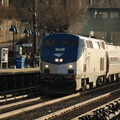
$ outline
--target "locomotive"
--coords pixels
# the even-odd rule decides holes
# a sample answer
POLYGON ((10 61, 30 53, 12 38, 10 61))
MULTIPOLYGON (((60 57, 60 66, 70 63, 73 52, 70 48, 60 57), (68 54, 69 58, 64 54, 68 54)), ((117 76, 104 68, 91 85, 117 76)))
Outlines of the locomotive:
POLYGON ((120 47, 109 44, 108 44, 103 40, 82 36, 64 33, 55 33, 57 34, 52 34, 47 36, 42 39, 40 47, 40 55, 41 61, 40 59, 41 79, 41 89, 47 94, 68 94, 73 93, 80 90, 84 90, 97 87, 97 86, 101 86, 107 84, 105 83, 113 82, 119 77, 120 71, 120 47))

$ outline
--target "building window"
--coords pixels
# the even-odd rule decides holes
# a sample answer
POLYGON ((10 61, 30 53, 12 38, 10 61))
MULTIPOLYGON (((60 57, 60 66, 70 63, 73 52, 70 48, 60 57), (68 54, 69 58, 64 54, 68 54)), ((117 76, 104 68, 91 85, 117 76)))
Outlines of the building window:
POLYGON ((118 12, 110 12, 110 18, 118 18, 118 12))
POLYGON ((97 14, 97 18, 108 18, 108 12, 98 12, 97 14))
POLYGON ((110 18, 108 17, 113 18, 118 18, 119 16, 118 12, 109 12, 111 13, 105 12, 97 12, 95 11, 94 19, 95 18, 110 18))
POLYGON ((102 12, 98 12, 97 17, 98 18, 103 18, 103 13, 102 12))
POLYGON ((108 18, 108 12, 103 12, 103 18, 108 18))

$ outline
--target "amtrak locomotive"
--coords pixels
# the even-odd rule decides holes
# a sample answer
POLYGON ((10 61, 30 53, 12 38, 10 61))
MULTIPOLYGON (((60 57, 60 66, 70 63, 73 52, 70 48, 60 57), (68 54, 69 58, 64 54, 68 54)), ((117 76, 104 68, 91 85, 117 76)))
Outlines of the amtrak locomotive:
POLYGON ((86 37, 77 35, 62 33, 58 33, 60 34, 52 34, 45 37, 43 39, 41 43, 40 50, 41 58, 40 62, 41 76, 41 87, 44 92, 48 94, 65 94, 72 93, 76 91, 88 89, 93 88, 97 86, 101 86, 109 82, 114 82, 116 78, 118 78, 120 71, 120 46, 106 45, 105 41, 89 37, 86 37))

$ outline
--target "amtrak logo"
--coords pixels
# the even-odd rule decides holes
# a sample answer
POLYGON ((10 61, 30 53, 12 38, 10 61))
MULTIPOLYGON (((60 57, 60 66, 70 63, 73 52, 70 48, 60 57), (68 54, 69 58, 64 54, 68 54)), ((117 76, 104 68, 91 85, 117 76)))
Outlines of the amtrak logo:
POLYGON ((55 53, 54 56, 59 57, 60 57, 65 53, 55 53))

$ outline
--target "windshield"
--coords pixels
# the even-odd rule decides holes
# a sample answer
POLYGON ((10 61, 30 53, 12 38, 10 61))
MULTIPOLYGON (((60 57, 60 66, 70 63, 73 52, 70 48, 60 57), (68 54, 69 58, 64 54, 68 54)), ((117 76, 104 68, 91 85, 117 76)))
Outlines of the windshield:
POLYGON ((65 46, 77 46, 78 44, 78 40, 68 39, 64 40, 63 39, 62 45, 65 46))
POLYGON ((47 46, 56 46, 60 45, 60 40, 48 39, 50 40, 45 40, 45 43, 43 43, 47 46))
POLYGON ((70 39, 62 40, 60 43, 60 40, 54 39, 47 39, 46 41, 45 39, 44 45, 49 46, 61 46, 59 45, 64 46, 77 46, 78 44, 78 40, 74 39, 70 39))

